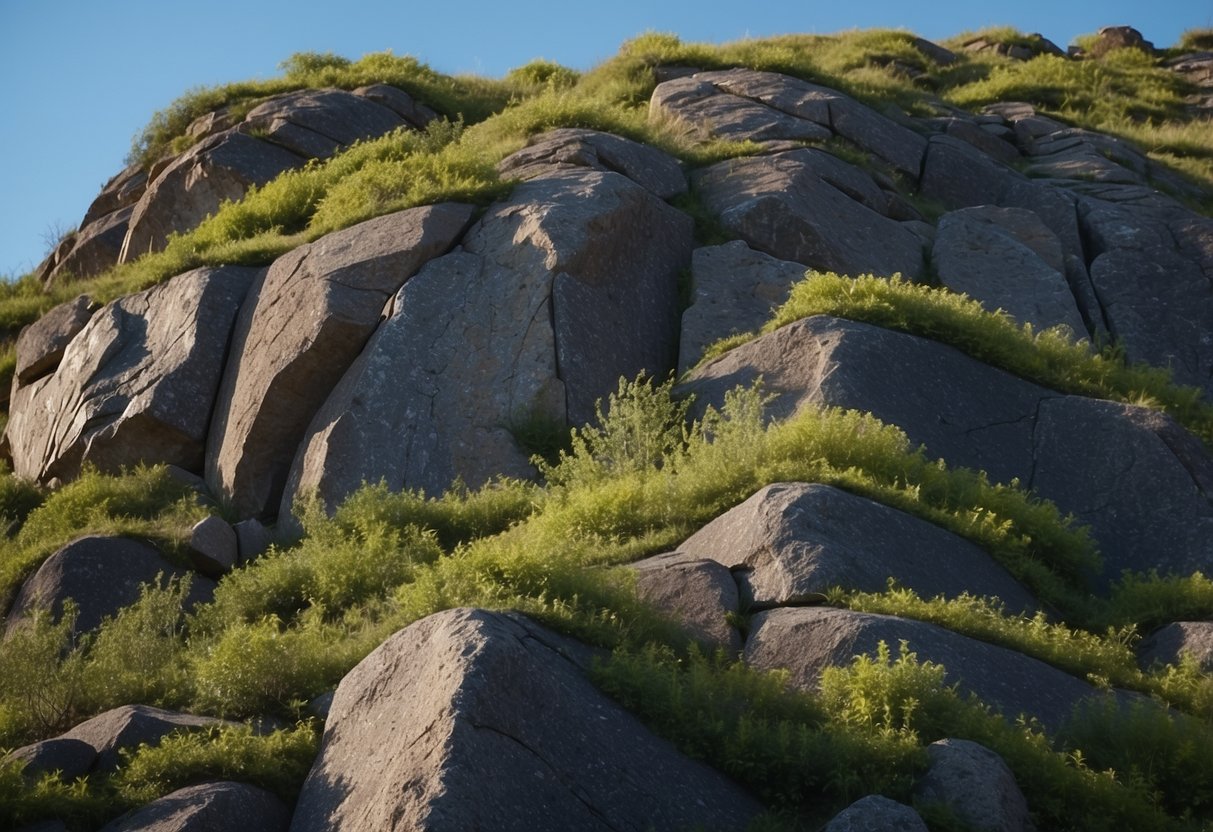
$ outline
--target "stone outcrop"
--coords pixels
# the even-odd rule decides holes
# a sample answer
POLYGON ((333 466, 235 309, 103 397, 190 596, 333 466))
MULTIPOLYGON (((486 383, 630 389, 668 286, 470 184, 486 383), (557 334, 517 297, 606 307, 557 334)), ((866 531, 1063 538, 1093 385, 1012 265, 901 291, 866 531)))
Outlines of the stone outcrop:
POLYGON ((836 587, 867 592, 884 592, 890 579, 926 598, 941 595, 954 598, 963 593, 999 598, 1011 611, 1024 612, 1036 606, 1030 593, 978 547, 930 523, 861 497, 821 484, 784 483, 767 486, 742 503, 717 518, 679 545, 680 554, 711 559, 737 572, 749 606, 769 607, 804 601, 836 587))
POLYGON ((1166 625, 1148 636, 1139 646, 1138 655, 1139 663, 1147 670, 1157 665, 1178 664, 1186 656, 1193 660, 1203 673, 1213 673, 1213 621, 1180 621, 1166 625))
POLYGON ((291 827, 292 831, 338 830, 494 828, 504 830, 673 830, 703 825, 718 829, 742 829, 761 808, 727 780, 699 763, 684 758, 590 684, 576 658, 578 648, 520 617, 469 610, 451 610, 422 620, 388 639, 342 680, 329 712, 320 753, 303 787, 291 827))
POLYGON ((243 783, 229 782, 211 782, 186 787, 164 796, 102 827, 101 832, 241 832, 254 829, 260 832, 286 832, 290 819, 289 809, 281 800, 263 789, 243 783))
POLYGON ((234 329, 232 355, 224 372, 210 434, 205 476, 212 490, 229 501, 242 515, 273 514, 281 497, 290 463, 311 419, 376 329, 388 299, 429 260, 443 254, 458 240, 471 218, 472 206, 447 203, 386 215, 328 235, 278 258, 254 290, 234 329))
POLYGON ((999 755, 978 743, 961 739, 943 739, 930 744, 926 749, 932 763, 925 774, 915 786, 915 798, 922 804, 941 804, 970 829, 980 832, 1034 832, 1028 805, 1011 771, 999 755))
MULTIPOLYGON (((6 625, 7 632, 18 626, 38 608, 46 608, 56 617, 62 615, 64 601, 72 598, 77 608, 75 631, 81 633, 96 629, 106 617, 139 600, 142 584, 159 585, 173 578, 180 579, 190 574, 174 566, 148 545, 131 539, 90 536, 69 543, 45 560, 35 573, 24 582, 8 614, 6 625)), ((189 607, 211 600, 215 583, 201 576, 190 575, 191 583, 186 602, 189 607)))
MULTIPOLYGON (((67 345, 54 373, 15 388, 6 433, 16 474, 41 481, 74 479, 85 462, 111 473, 140 462, 167 462, 195 472, 201 471, 207 430, 233 323, 257 270, 239 267, 198 268, 144 292, 114 301, 93 314, 67 345)), ((69 322, 43 343, 63 339, 88 311, 68 308, 69 322)))
POLYGON ((734 656, 743 646, 740 634, 729 618, 742 612, 738 585, 728 568, 716 560, 700 559, 676 553, 647 558, 631 565, 636 577, 636 591, 641 598, 679 623, 689 637, 712 650, 723 648, 734 656))
POLYGON ((675 364, 678 272, 691 255, 690 220, 642 188, 615 172, 573 171, 557 172, 520 185, 508 201, 493 207, 465 236, 461 249, 431 262, 396 294, 390 314, 314 418, 295 460, 279 518, 287 518, 295 496, 315 490, 330 508, 365 481, 443 493, 457 476, 476 487, 495 475, 532 477, 528 451, 514 438, 533 425, 581 424, 593 418, 594 402, 614 389, 620 376, 633 377, 642 370, 659 377, 675 364))
POLYGON ((82 330, 98 307, 88 295, 81 295, 73 300, 56 306, 35 322, 23 328, 17 339, 15 376, 17 385, 25 385, 55 370, 61 361, 68 344, 82 330))
POLYGON ((562 128, 532 137, 527 146, 502 160, 496 167, 503 177, 527 180, 558 171, 581 168, 615 172, 627 177, 659 198, 670 199, 687 192, 687 180, 677 160, 662 151, 609 133, 584 129, 562 128))
POLYGON ((308 89, 277 96, 253 108, 239 127, 240 131, 287 150, 302 158, 326 158, 356 141, 381 135, 404 125, 404 121, 395 110, 366 96, 335 89, 312 90, 308 89))

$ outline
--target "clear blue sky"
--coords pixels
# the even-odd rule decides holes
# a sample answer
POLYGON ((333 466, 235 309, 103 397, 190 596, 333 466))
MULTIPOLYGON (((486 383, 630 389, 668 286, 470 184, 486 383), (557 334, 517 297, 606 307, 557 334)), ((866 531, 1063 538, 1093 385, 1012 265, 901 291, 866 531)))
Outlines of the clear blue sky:
POLYGON ((1004 4, 894 0, 805 0, 754 3, 675 0, 616 0, 606 3, 529 0, 427 0, 423 4, 401 0, 214 0, 188 3, 177 0, 0 0, 0 275, 18 276, 37 264, 46 252, 45 238, 52 229, 74 228, 102 184, 121 168, 132 138, 152 114, 188 88, 276 75, 278 63, 296 51, 331 51, 351 58, 386 49, 416 56, 442 72, 497 76, 538 56, 583 70, 611 56, 623 41, 649 29, 676 33, 685 40, 716 42, 794 32, 828 33, 853 28, 898 27, 935 39, 990 25, 1008 24, 1025 31, 1039 31, 1063 47, 1075 37, 1107 25, 1131 24, 1160 46, 1172 44, 1183 29, 1213 25, 1213 0, 1102 0, 1019 0, 1004 4))

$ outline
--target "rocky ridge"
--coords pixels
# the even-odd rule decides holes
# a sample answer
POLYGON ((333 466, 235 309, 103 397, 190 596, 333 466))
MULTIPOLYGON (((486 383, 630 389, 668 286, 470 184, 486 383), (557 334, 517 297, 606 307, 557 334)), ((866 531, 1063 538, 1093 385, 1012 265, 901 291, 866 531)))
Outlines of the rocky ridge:
MULTIPOLYGON (((1180 201, 1193 187, 1125 141, 1070 126, 1019 103, 924 118, 877 110, 839 91, 773 72, 686 70, 653 90, 649 117, 678 124, 689 137, 754 141, 759 152, 692 170, 659 149, 601 131, 565 128, 538 135, 498 165, 515 189, 485 210, 453 201, 381 216, 323 237, 258 268, 202 268, 100 307, 85 296, 54 310, 21 334, 4 443, 15 473, 52 488, 74 480, 87 465, 112 474, 145 462, 177 465, 238 521, 275 523, 281 542, 301 533, 293 507, 313 494, 330 513, 365 482, 439 495, 457 480, 474 490, 499 477, 536 478, 524 427, 584 425, 622 377, 678 373, 700 409, 761 377, 776 423, 821 406, 864 411, 900 428, 931 457, 1021 484, 1089 527, 1103 566, 1081 579, 1095 593, 1127 571, 1185 575, 1213 570, 1213 460, 1200 440, 1158 410, 1049 390, 933 340, 829 316, 810 316, 702 362, 709 343, 759 328, 808 270, 936 282, 1038 329, 1061 326, 1080 339, 1117 342, 1128 359, 1170 368, 1177 382, 1213 392, 1213 221, 1180 201), (677 200, 690 192, 731 241, 703 246, 677 200)), ((424 618, 388 639, 343 678, 328 709, 319 754, 293 809, 253 786, 219 782, 172 793, 106 828, 204 829, 256 811, 263 829, 495 828, 608 829, 744 828, 764 806, 729 778, 686 756, 594 687, 595 651, 522 616, 458 608, 424 618)), ((1014 613, 1050 612, 1028 587, 968 540, 888 505, 821 483, 771 483, 662 553, 634 564, 637 592, 673 615, 703 645, 724 648, 754 668, 787 670, 791 686, 814 692, 824 671, 902 641, 1012 721, 1022 715, 1057 733, 1084 701, 1131 707, 1135 694, 1101 688, 1045 662, 929 623, 826 606, 831 588, 880 593, 890 579, 924 597, 993 596, 1014 613)), ((256 106, 238 123, 221 111, 194 124, 195 146, 147 171, 124 171, 104 188, 75 238, 43 268, 48 283, 87 276, 164 243, 249 187, 368 136, 424 126, 435 113, 397 89, 382 86, 288 94, 256 106)), ((37 606, 77 599, 81 633, 136 599, 138 582, 157 580, 156 553, 136 541, 82 538, 52 556, 26 582, 4 620, 11 631, 37 606)), ((1032 811, 999 756, 960 738, 932 745, 930 769, 913 786, 916 806, 944 803, 975 828, 1033 829, 1032 811), (956 781, 989 782, 978 801, 956 781)), ((914 809, 872 796, 847 808, 825 828, 926 828, 914 809)), ((84 726, 13 756, 64 775, 99 765, 79 743, 84 726)), ((213 557, 199 532, 197 568, 218 580, 266 547, 247 524, 213 557)), ((1201 621, 1160 632, 1142 654, 1143 665, 1189 653, 1208 661, 1201 621)), ((215 586, 199 575, 192 603, 205 603, 215 586)), ((1177 72, 1201 72, 1196 58, 1173 63, 1177 72)))

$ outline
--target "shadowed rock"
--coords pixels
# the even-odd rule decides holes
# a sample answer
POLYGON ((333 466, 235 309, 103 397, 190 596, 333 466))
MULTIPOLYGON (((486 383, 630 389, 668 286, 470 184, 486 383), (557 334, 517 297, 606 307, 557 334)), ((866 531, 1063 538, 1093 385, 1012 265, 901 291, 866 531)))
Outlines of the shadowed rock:
POLYGON ((927 832, 928 828, 916 811, 909 806, 879 795, 870 795, 855 802, 836 816, 823 828, 821 832, 927 832))
POLYGON ((768 486, 702 528, 679 546, 678 551, 685 556, 709 558, 742 573, 752 604, 768 607, 802 600, 835 587, 868 592, 883 592, 891 578, 925 598, 938 596, 956 597, 963 593, 1000 598, 1013 613, 1033 609, 1035 600, 1009 573, 975 545, 930 523, 859 496, 822 484, 783 483, 768 486))
POLYGON ((77 280, 98 276, 118 263, 130 220, 134 211, 134 206, 127 206, 116 210, 81 228, 75 236, 71 249, 60 259, 45 280, 46 287, 58 286, 68 279, 77 280))
POLYGON ((924 805, 943 804, 970 829, 980 832, 1035 832, 1027 803, 1007 765, 997 753, 977 743, 961 739, 943 739, 930 744, 926 749, 932 763, 925 774, 916 785, 914 792, 916 801, 924 805))
POLYGON ((14 750, 1 760, 5 762, 16 760, 24 763, 23 775, 28 779, 37 780, 45 773, 58 772, 61 780, 69 783, 89 772, 97 756, 97 751, 93 746, 79 739, 61 738, 54 738, 34 743, 14 750))
POLYGON ((290 822, 290 811, 282 801, 269 792, 248 784, 232 782, 211 782, 179 789, 123 816, 102 827, 101 832, 244 832, 251 829, 260 832, 285 832, 290 822))
POLYGON ((95 750, 97 755, 92 771, 109 772, 117 769, 121 759, 119 752, 123 749, 134 749, 143 744, 155 747, 165 736, 178 731, 230 724, 218 719, 175 712, 144 705, 126 705, 105 712, 77 725, 58 738, 83 741, 95 750))
POLYGON ((1204 673, 1213 673, 1213 621, 1182 621, 1169 624, 1157 630, 1142 642, 1138 650, 1139 664, 1147 670, 1156 665, 1170 664, 1177 665, 1185 655, 1193 659, 1204 673))
POLYGON ((607 133, 584 129, 562 128, 529 138, 527 147, 503 159, 496 167, 503 178, 531 179, 557 171, 573 168, 586 168, 622 174, 662 199, 668 199, 687 192, 687 181, 677 160, 658 149, 607 133))
POLYGON ((75 478, 85 462, 111 473, 143 461, 169 463, 200 472, 206 435, 233 324, 245 295, 258 270, 240 267, 198 268, 144 292, 113 301, 94 314, 69 343, 55 373, 15 390, 7 430, 16 474, 44 482, 56 477, 65 481, 75 478))
POLYGON ((636 590, 641 598, 682 625, 688 636, 711 649, 722 648, 735 655, 742 647, 742 637, 727 617, 740 612, 738 586, 728 568, 713 560, 696 559, 677 552, 648 558, 630 565, 636 574, 636 590))
POLYGON ((672 830, 705 825, 715 829, 742 829, 762 808, 721 775, 682 756, 591 685, 574 657, 583 649, 520 617, 472 610, 451 610, 422 620, 388 639, 342 680, 329 712, 321 752, 303 787, 291 827, 294 832, 408 829, 589 830, 672 830))
POLYGON ((278 258, 251 296, 234 329, 231 357, 224 372, 207 449, 206 480, 214 493, 229 501, 244 517, 274 512, 281 498, 288 470, 310 420, 364 346, 381 319, 386 301, 429 260, 442 254, 455 244, 472 217, 473 206, 447 203, 393 213, 335 232, 278 258))

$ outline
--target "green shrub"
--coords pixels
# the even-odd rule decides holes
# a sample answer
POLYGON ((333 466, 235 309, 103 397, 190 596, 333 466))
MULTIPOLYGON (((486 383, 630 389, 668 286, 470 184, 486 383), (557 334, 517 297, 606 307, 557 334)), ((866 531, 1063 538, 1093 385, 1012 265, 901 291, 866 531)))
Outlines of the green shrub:
POLYGON ((45 610, 36 610, 24 621, 9 630, 0 644, 0 747, 17 745, 24 741, 50 736, 72 725, 80 713, 85 678, 83 658, 74 629, 77 608, 71 600, 64 603, 63 616, 57 621, 45 610))
POLYGON ((2 473, 0 477, 0 524, 4 531, 3 537, 11 538, 23 525, 30 512, 39 507, 45 499, 45 494, 32 482, 9 473, 2 473))

